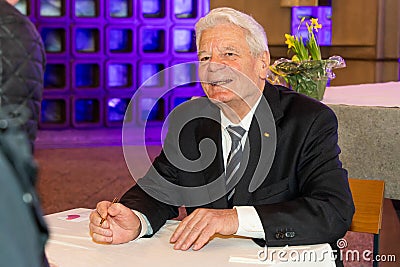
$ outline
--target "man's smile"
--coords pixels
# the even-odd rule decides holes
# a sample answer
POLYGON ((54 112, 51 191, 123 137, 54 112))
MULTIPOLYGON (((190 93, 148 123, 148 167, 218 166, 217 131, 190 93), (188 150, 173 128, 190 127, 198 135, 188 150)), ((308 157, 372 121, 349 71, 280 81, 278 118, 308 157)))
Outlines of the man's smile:
POLYGON ((219 86, 228 84, 232 82, 234 80, 230 79, 222 79, 224 80, 219 80, 209 81, 208 83, 212 86, 219 86))

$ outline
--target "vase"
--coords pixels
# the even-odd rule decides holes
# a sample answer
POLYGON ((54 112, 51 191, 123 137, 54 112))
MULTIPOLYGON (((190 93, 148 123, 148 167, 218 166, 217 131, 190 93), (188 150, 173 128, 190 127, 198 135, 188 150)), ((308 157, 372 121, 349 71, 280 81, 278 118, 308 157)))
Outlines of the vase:
POLYGON ((300 93, 308 96, 320 101, 322 100, 324 95, 328 79, 327 77, 310 77, 309 73, 298 73, 295 75, 288 75, 287 78, 292 89, 293 90, 300 93))
POLYGON ((283 77, 287 84, 295 91, 321 101, 323 98, 328 80, 335 77, 331 69, 345 67, 345 61, 339 56, 333 56, 325 60, 309 60, 297 62, 286 59, 280 59, 274 62, 274 64, 270 66, 272 72, 268 80, 277 80, 275 76, 283 77))

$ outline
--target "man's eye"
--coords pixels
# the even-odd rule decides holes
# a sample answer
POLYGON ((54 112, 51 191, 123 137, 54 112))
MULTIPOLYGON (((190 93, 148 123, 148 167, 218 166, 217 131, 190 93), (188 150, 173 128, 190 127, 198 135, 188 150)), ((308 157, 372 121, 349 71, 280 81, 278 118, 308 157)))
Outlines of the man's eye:
POLYGON ((201 56, 200 61, 205 62, 203 61, 207 61, 211 58, 207 56, 206 57, 202 57, 201 56))
POLYGON ((231 57, 235 55, 233 52, 229 52, 225 53, 226 56, 231 57))

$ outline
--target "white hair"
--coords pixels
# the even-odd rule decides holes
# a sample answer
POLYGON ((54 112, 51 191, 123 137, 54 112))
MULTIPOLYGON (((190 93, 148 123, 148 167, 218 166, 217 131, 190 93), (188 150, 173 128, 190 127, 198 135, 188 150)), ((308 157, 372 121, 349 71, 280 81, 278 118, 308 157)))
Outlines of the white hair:
POLYGON ((222 23, 230 23, 234 25, 238 26, 244 29, 246 33, 246 40, 249 46, 251 53, 255 56, 259 56, 266 51, 269 51, 268 46, 267 37, 265 32, 262 26, 252 17, 234 9, 226 7, 222 7, 220 8, 212 9, 206 16, 202 18, 197 22, 195 26, 196 36, 196 42, 197 50, 199 50, 199 45, 201 37, 202 31, 216 26, 222 23))

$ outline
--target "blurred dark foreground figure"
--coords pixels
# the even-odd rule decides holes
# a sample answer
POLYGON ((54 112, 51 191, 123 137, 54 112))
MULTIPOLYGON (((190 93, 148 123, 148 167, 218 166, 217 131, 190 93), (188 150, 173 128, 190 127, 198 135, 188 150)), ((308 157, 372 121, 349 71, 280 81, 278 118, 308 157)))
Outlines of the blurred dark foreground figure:
POLYGON ((0 260, 2 266, 25 267, 48 266, 46 258, 44 255, 44 246, 48 236, 47 228, 43 219, 39 200, 35 190, 35 183, 37 176, 37 168, 32 156, 30 146, 25 133, 13 125, 12 121, 17 119, 8 120, 0 118, 0 229, 0 260))
POLYGON ((19 0, 0 0, 0 108, 10 105, 16 105, 26 107, 30 112, 29 118, 21 127, 26 132, 32 148, 36 136, 38 125, 43 88, 43 82, 45 66, 45 53, 43 43, 40 36, 35 27, 27 17, 20 13, 13 5, 19 0))
POLYGON ((48 237, 48 231, 43 219, 39 200, 34 187, 37 176, 37 168, 33 158, 32 153, 38 125, 43 87, 43 81, 45 65, 45 54, 42 41, 35 27, 26 16, 22 14, 13 6, 19 0, 0 0, 0 262, 0 266, 26 267, 49 266, 44 253, 44 246, 48 237))

